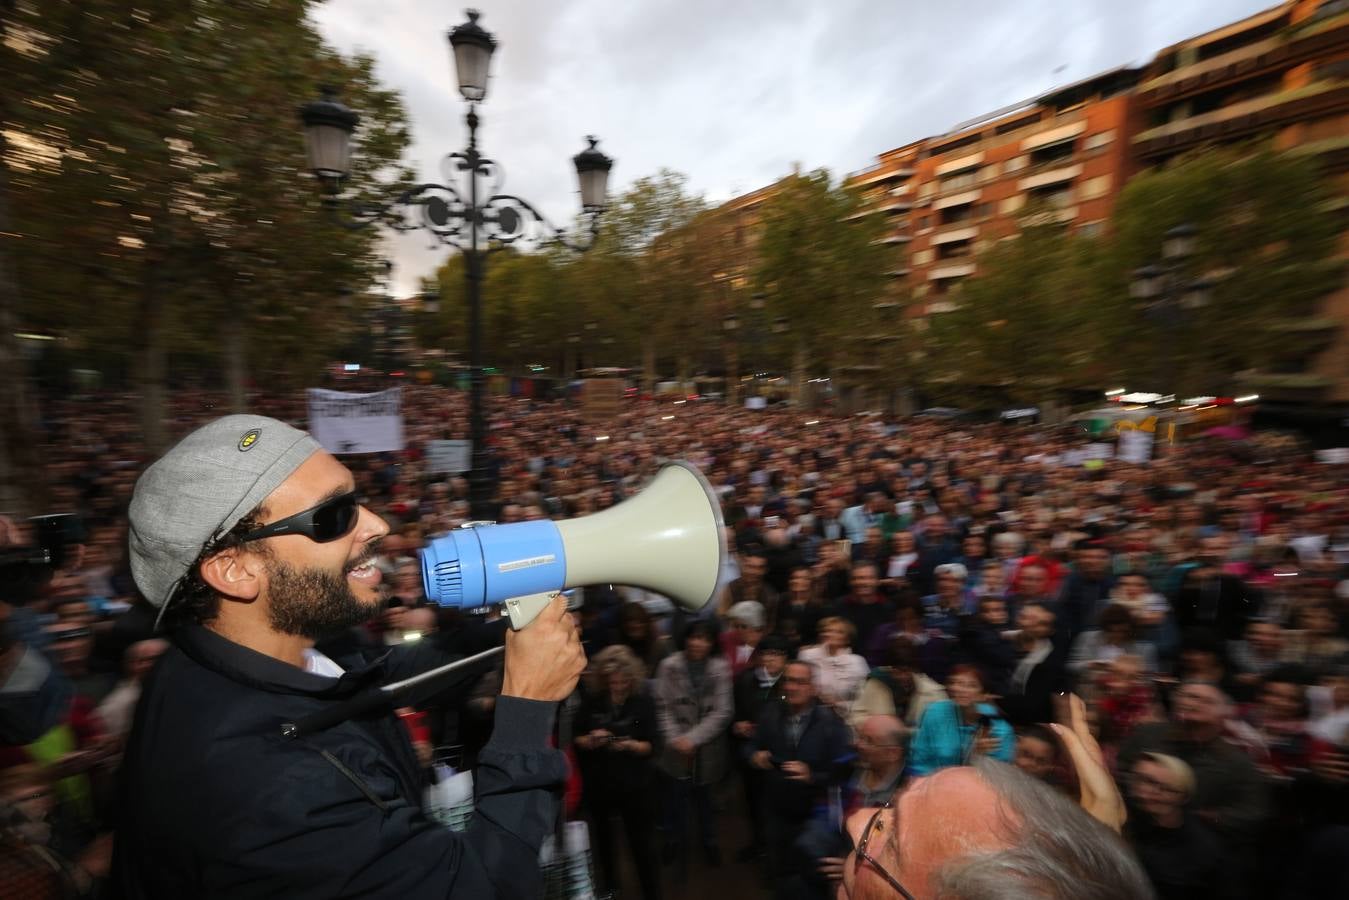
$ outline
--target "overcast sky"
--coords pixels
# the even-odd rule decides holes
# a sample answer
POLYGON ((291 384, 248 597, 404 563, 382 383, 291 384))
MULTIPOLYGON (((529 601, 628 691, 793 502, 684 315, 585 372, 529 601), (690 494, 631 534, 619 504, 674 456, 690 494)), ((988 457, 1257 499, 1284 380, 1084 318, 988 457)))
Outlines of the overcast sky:
MULTIPOLYGON (((1143 61, 1159 48, 1272 6, 1272 0, 725 0, 480 0, 481 24, 499 40, 479 132, 480 148, 504 167, 504 191, 521 195, 561 225, 576 211, 575 177, 570 160, 590 132, 601 137, 601 148, 616 160, 609 191, 619 194, 634 180, 666 167, 689 175, 692 190, 714 203, 773 182, 798 162, 805 168, 828 167, 836 176, 867 167, 878 153, 1106 69, 1143 61)), ((426 180, 439 181, 441 156, 464 145, 467 136, 445 31, 465 20, 462 6, 437 0, 328 0, 315 15, 328 42, 344 51, 362 50, 376 57, 379 80, 402 93, 415 138, 408 158, 426 180)), ((415 233, 389 238, 398 293, 407 294, 451 251, 427 249, 428 239, 415 233)))

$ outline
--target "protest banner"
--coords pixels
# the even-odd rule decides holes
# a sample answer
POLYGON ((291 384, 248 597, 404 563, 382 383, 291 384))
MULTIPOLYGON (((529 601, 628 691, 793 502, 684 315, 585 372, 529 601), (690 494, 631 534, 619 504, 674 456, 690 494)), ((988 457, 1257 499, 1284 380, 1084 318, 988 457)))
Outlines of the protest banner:
POLYGON ((392 388, 381 392, 356 394, 320 389, 308 389, 309 431, 325 450, 334 454, 352 454, 396 451, 404 449, 404 434, 400 388, 392 388))

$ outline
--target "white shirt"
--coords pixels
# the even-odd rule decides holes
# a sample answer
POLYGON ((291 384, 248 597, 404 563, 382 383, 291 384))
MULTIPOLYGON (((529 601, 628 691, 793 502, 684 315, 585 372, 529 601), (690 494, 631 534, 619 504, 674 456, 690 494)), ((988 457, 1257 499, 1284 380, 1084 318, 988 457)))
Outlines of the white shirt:
POLYGON ((1052 650, 1052 644, 1049 640, 1043 639, 1036 644, 1018 664, 1013 673, 1011 681, 1014 694, 1024 694, 1027 681, 1034 667, 1038 665, 1046 659, 1052 650))
POLYGON ((851 703, 856 696, 870 671, 864 658, 852 652, 842 652, 830 657, 826 648, 820 644, 803 648, 798 654, 798 658, 815 664, 816 686, 822 696, 833 702, 851 703))
POLYGON ((304 652, 305 664, 305 670, 310 673, 322 677, 338 679, 346 672, 337 663, 322 653, 312 648, 306 648, 304 652))

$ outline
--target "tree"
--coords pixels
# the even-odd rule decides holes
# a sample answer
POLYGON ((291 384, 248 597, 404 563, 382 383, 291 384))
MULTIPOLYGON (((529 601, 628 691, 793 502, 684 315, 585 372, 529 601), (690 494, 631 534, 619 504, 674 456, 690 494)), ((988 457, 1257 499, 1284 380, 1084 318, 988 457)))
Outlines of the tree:
POLYGON ((1312 315, 1321 299, 1343 283, 1343 264, 1335 255, 1340 229, 1327 204, 1329 197, 1322 175, 1311 159, 1263 147, 1204 150, 1168 166, 1139 175, 1122 191, 1113 220, 1115 250, 1106 271, 1115 318, 1130 325, 1115 334, 1122 373, 1136 379, 1155 379, 1158 369, 1171 369, 1171 383, 1155 389, 1168 392, 1218 394, 1230 392, 1237 373, 1272 369, 1306 351, 1306 343, 1295 328, 1280 327, 1312 315), (1178 274, 1185 280, 1206 276, 1211 283, 1207 304, 1182 310, 1173 318, 1146 316, 1127 296, 1130 272, 1160 258, 1165 231, 1183 223, 1196 227, 1197 251, 1178 274))
POLYGON ((690 301, 688 262, 676 248, 677 238, 707 208, 703 197, 689 193, 687 176, 663 168, 654 175, 640 178, 606 210, 601 236, 592 254, 597 260, 589 268, 592 284, 597 277, 606 288, 622 288, 625 295, 609 308, 607 328, 626 346, 639 347, 645 392, 652 392, 662 346, 678 356, 688 337, 680 322, 690 301))
POLYGON ((133 358, 145 441, 152 453, 166 442, 162 410, 170 357, 229 359, 236 396, 246 369, 265 379, 296 377, 301 367, 313 367, 350 327, 332 307, 338 287, 367 279, 376 234, 343 232, 324 218, 307 174, 294 110, 324 83, 339 83, 366 118, 357 138, 352 184, 358 193, 378 192, 410 177, 395 164, 408 139, 398 98, 374 84, 370 60, 346 61, 324 47, 306 16, 312 0, 203 0, 129 7, 111 0, 21 0, 4 11, 11 53, 3 123, 23 140, 5 156, 13 224, 24 253, 8 255, 26 291, 18 316, 28 326, 53 329, 105 358, 133 358), (244 364, 245 346, 259 363, 244 364))
POLYGON ((1096 241, 1073 235, 1064 225, 1048 221, 1033 210, 1019 235, 999 243, 979 258, 980 273, 963 284, 952 311, 931 314, 922 370, 928 393, 949 403, 980 406, 1008 401, 1039 403, 1060 389, 1088 386, 1100 378, 1110 323, 1104 315, 1101 248, 1096 241))
POLYGON ((862 208, 861 196, 847 187, 832 185, 828 171, 822 169, 803 175, 793 175, 779 182, 778 189, 764 205, 763 230, 753 281, 766 295, 766 316, 786 318, 797 353, 796 380, 800 380, 804 359, 824 361, 832 367, 862 356, 858 324, 871 316, 873 306, 885 293, 889 255, 881 242, 886 230, 881 216, 855 216, 862 208))

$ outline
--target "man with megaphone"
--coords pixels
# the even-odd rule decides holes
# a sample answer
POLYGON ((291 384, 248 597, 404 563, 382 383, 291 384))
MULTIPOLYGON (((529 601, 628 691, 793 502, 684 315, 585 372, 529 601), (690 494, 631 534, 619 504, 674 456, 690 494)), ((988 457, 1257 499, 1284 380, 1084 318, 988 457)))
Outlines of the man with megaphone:
POLYGON ((167 652, 145 685, 126 752, 112 886, 114 895, 142 898, 399 896, 408 897, 541 897, 538 849, 556 821, 556 790, 564 776, 563 756, 549 745, 557 702, 573 692, 585 658, 565 603, 558 598, 532 600, 532 625, 505 635, 505 669, 492 738, 479 754, 476 816, 460 835, 423 816, 419 769, 409 741, 388 706, 351 708, 351 698, 449 659, 428 640, 368 658, 330 659, 314 650, 315 639, 367 620, 380 609, 375 546, 388 529, 380 518, 359 504, 352 474, 307 434, 272 418, 228 416, 197 429, 146 470, 137 483, 129 511, 132 574, 147 600, 180 621, 167 652))

